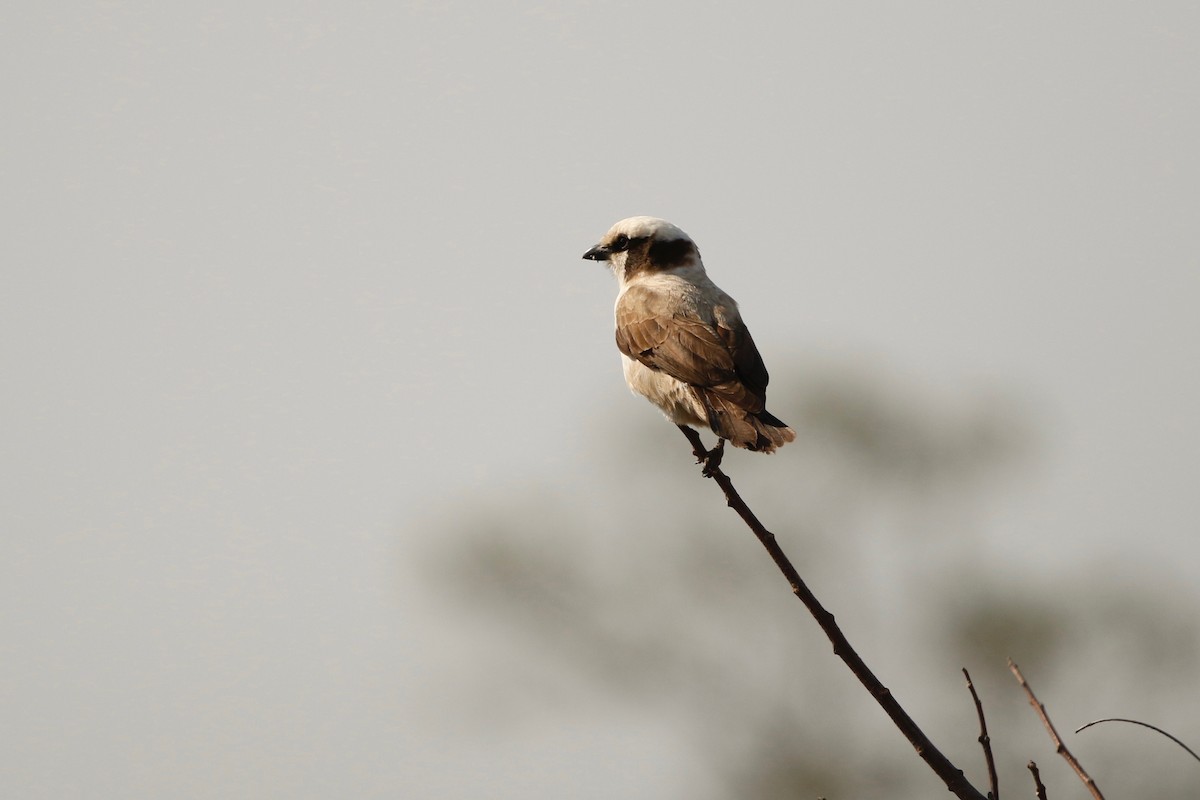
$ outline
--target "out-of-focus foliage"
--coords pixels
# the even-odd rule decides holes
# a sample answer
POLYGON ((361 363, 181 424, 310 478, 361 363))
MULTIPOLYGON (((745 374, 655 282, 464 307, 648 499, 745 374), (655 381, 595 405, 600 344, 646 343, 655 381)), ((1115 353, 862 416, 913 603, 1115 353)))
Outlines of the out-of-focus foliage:
MULTIPOLYGON (((1021 412, 992 397, 931 408, 932 400, 862 377, 808 368, 801 388, 773 387, 772 408, 798 429, 798 441, 771 458, 729 450, 724 468, 873 669, 948 756, 986 791, 974 710, 958 669, 968 666, 984 701, 1005 789, 1013 797, 1033 791, 1023 764, 1036 758, 1055 799, 1080 796, 1006 669, 1006 657, 1016 658, 1065 733, 1080 722, 1135 706, 1148 718, 1184 696, 1194 702, 1200 677, 1196 625, 1153 586, 1130 586, 1100 568, 1050 584, 992 566, 982 543, 987 503, 1006 477, 1037 457, 1021 412)), ((685 439, 651 410, 631 405, 596 423, 595 481, 574 489, 569 501, 561 485, 527 486, 495 506, 451 516, 437 575, 465 610, 523 640, 531 662, 556 662, 588 691, 625 703, 630 711, 668 720, 708 766, 708 773, 680 777, 680 796, 763 799, 939 796, 944 789, 847 671, 752 536, 693 465, 685 439)), ((1131 742, 1128 731, 1108 731, 1071 744, 1110 797, 1175 798, 1200 791, 1200 773, 1161 742, 1131 742), (1153 771, 1142 765, 1157 747, 1153 771)))

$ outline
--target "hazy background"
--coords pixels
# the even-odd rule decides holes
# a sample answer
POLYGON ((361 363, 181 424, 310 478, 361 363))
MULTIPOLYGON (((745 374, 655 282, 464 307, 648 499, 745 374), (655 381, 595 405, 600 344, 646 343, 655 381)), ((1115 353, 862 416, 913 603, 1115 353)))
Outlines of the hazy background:
MULTIPOLYGON (((1193 3, 828 4, 606 3, 20 4, 0 13, 3 72, 0 515, 5 555, 0 561, 0 783, 9 797, 843 797, 944 791, 829 655, 827 644, 713 488, 695 474, 682 436, 624 388, 611 335, 612 276, 579 256, 619 217, 648 213, 673 220, 697 239, 714 279, 739 299, 773 374, 771 409, 801 429, 799 441, 770 459, 732 452, 726 467, 886 683, 974 779, 981 780, 974 715, 956 670, 969 665, 993 714, 1009 792, 1030 790, 1022 764, 1038 758, 1055 798, 1076 792, 1003 666, 1014 655, 1065 731, 1101 715, 1140 716, 1200 745, 1200 539, 1200 8, 1193 3)), ((1200 780, 1184 753, 1138 729, 1099 728, 1068 740, 1110 796, 1175 796, 1200 780)))

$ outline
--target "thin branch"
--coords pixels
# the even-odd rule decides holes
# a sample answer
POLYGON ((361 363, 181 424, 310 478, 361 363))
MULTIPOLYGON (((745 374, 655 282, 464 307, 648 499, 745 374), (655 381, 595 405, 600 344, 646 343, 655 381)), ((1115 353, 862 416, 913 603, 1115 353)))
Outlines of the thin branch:
POLYGON ((825 609, 801 578, 778 544, 773 534, 765 528, 737 493, 728 477, 711 461, 698 433, 689 427, 680 425, 680 429, 692 444, 694 455, 705 465, 704 474, 714 479, 724 493, 727 503, 743 520, 759 540, 790 584, 793 592, 807 608, 832 644, 834 653, 841 658, 888 715, 918 753, 954 795, 963 800, 986 800, 985 796, 969 783, 962 772, 939 751, 896 700, 889 689, 884 686, 866 665, 838 627, 832 614, 825 609))
POLYGON ((1047 800, 1046 789, 1041 780, 1039 771, 1035 761, 1028 761, 1027 767, 1031 773, 1035 784, 1035 795, 1038 800, 1047 800))
POLYGON ((1164 736, 1174 742, 1186 751, 1194 758, 1200 762, 1200 756, 1183 742, 1169 733, 1153 725, 1133 719, 1115 718, 1107 718, 1093 721, 1082 726, 1074 731, 1077 733, 1099 723, 1110 722, 1124 722, 1142 726, 1150 729, 1164 736))
POLYGON ((1070 752, 1062 741, 1050 719, 1044 706, 1038 700, 1016 664, 1009 658, 1009 667, 1023 689, 1046 729, 1058 753, 1065 759, 1096 800, 1104 800, 1103 796, 1093 780, 1070 752))
POLYGON ((990 790, 987 796, 993 800, 999 800, 998 787, 998 779, 990 739, 987 730, 983 707, 967 669, 961 668, 975 706, 980 724, 980 733, 978 741, 982 747, 988 772, 990 790))

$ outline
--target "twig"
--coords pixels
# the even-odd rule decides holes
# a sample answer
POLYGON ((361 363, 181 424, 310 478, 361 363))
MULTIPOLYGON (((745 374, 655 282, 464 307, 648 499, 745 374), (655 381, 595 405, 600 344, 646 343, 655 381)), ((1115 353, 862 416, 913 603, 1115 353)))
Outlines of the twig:
POLYGON ((801 578, 778 544, 773 534, 765 528, 737 493, 730 480, 717 465, 709 463, 708 454, 697 431, 680 424, 680 429, 692 444, 694 455, 706 464, 704 473, 715 480, 724 493, 728 506, 735 510, 759 540, 790 584, 793 592, 811 613, 832 644, 834 653, 840 657, 893 721, 921 757, 955 795, 963 800, 987 800, 984 796, 967 781, 963 773, 939 751, 901 706, 891 693, 869 669, 838 627, 832 614, 825 609, 801 578))
POLYGON ((1062 741, 1050 719, 1044 706, 1038 700, 1016 664, 1010 658, 1008 664, 1010 669, 1026 693, 1030 703, 1034 708, 1046 729, 1058 753, 1065 759, 1096 800, 1104 800, 1103 796, 1093 780, 1070 752, 1062 741))
POLYGON ((1124 722, 1142 726, 1150 729, 1164 736, 1174 742, 1186 751, 1194 758, 1200 762, 1200 756, 1183 742, 1169 733, 1153 725, 1133 719, 1115 718, 1107 718, 1093 721, 1082 726, 1075 731, 1077 734, 1090 727, 1097 724, 1107 722, 1124 722))
POLYGON ((1035 761, 1028 761, 1027 767, 1031 773, 1035 784, 1035 795, 1038 800, 1047 800, 1046 789, 1041 780, 1039 771, 1035 761))
POLYGON ((988 796, 992 800, 999 800, 998 787, 998 778, 989 736, 987 730, 983 707, 967 669, 961 668, 975 706, 980 724, 980 733, 978 740, 983 750, 988 773, 990 790, 988 796))

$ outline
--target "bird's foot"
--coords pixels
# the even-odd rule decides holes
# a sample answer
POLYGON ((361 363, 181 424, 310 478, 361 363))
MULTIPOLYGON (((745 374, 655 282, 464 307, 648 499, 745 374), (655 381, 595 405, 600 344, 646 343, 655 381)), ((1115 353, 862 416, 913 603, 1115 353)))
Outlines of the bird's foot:
POLYGON ((697 431, 686 425, 676 424, 693 446, 693 454, 697 459, 696 463, 705 465, 702 472, 705 477, 713 477, 713 473, 719 466, 723 457, 725 440, 720 438, 716 447, 710 450, 706 449, 697 431))
POLYGON ((723 459, 725 443, 725 439, 721 438, 716 446, 707 452, 701 462, 705 464, 702 474, 706 477, 713 478, 714 471, 718 469, 723 459))

